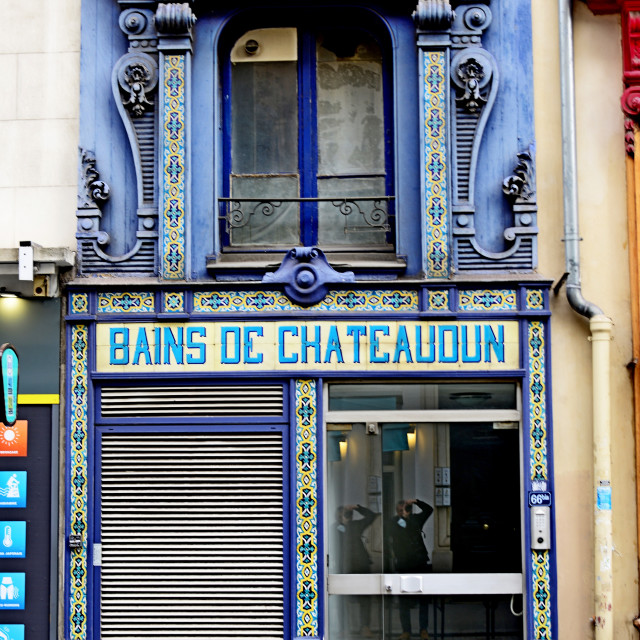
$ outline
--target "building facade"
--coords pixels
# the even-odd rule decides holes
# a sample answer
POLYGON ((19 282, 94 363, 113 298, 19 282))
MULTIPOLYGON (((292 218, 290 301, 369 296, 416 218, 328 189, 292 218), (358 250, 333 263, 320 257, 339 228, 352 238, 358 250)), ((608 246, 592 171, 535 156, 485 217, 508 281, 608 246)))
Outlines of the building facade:
MULTIPOLYGON (((63 305, 60 460, 60 502, 45 507, 60 524, 52 530, 50 570, 60 581, 49 589, 50 635, 69 639, 153 637, 357 638, 462 637, 555 638, 636 637, 633 620, 638 614, 636 496, 632 385, 627 368, 632 356, 623 116, 619 107, 620 21, 616 15, 595 17, 583 3, 520 0, 466 3, 437 0, 365 3, 227 2, 160 3, 150 0, 87 0, 69 6, 65 29, 43 13, 33 24, 58 35, 50 53, 66 59, 70 93, 57 114, 69 129, 79 122, 78 203, 69 202, 68 173, 31 185, 15 177, 4 192, 14 200, 41 191, 53 205, 56 232, 47 230, 35 206, 15 229, 8 248, 27 240, 56 249, 50 294, 63 305), (575 52, 576 79, 563 77, 568 52, 575 52), (575 121, 565 109, 575 99, 575 121)), ((41 636, 30 620, 32 569, 25 569, 27 601, 18 611, 0 611, 0 628, 13 640, 41 636)), ((77 155, 64 140, 46 146, 60 172, 77 155)), ((6 33, 7 61, 14 60, 18 79, 30 53, 6 33)), ((14 137, 26 124, 16 101, 4 124, 14 137)), ((37 527, 26 514, 28 559, 30 531, 37 527)), ((21 571, 18 558, 5 572, 21 571)))

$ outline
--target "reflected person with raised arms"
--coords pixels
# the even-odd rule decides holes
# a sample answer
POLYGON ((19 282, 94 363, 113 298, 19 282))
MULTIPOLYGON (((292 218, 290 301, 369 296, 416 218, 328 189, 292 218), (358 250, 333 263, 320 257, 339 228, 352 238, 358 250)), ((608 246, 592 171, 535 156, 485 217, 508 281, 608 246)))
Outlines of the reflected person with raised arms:
MULTIPOLYGON (((396 573, 432 573, 432 567, 429 555, 425 544, 422 530, 426 522, 433 512, 433 508, 424 501, 417 499, 402 499, 396 505, 396 514, 390 521, 388 533, 394 558, 394 565, 396 573), (414 513, 414 504, 420 511, 414 513)), ((428 640, 428 609, 430 601, 427 596, 400 596, 399 600, 400 614, 402 633, 399 640, 408 640, 411 636, 411 608, 417 603, 419 607, 419 623, 421 640, 428 640)))

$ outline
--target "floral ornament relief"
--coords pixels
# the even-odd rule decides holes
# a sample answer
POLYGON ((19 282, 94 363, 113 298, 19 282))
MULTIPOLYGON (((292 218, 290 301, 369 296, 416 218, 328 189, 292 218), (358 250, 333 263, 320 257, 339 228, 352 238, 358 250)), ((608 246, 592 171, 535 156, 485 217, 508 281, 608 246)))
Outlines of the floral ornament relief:
POLYGON ((124 78, 129 88, 130 94, 128 100, 123 103, 132 113, 135 116, 141 116, 146 108, 153 106, 153 103, 147 99, 146 92, 146 87, 150 84, 152 77, 151 71, 145 66, 139 63, 133 63, 124 68, 124 78))
POLYGON ((487 103, 487 99, 481 94, 480 89, 486 85, 484 81, 486 76, 482 64, 474 58, 470 58, 458 67, 457 71, 457 75, 463 87, 464 92, 462 96, 456 97, 456 101, 461 104, 468 112, 473 113, 481 109, 487 103))
POLYGON ((122 104, 134 118, 139 118, 154 105, 148 98, 156 87, 158 82, 158 69, 156 61, 149 55, 145 53, 132 53, 124 55, 119 63, 116 73, 119 86, 122 93, 122 104))

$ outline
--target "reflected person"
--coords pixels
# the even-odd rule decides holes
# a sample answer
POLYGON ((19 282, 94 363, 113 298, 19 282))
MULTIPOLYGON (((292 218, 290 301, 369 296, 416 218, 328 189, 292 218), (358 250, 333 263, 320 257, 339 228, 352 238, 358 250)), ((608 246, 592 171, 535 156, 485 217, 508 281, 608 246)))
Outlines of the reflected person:
MULTIPOLYGON (((399 500, 396 506, 396 515, 392 518, 389 528, 389 535, 395 562, 395 571, 399 573, 430 573, 432 569, 430 558, 425 544, 422 530, 426 522, 433 512, 433 508, 424 501, 417 499, 399 500), (414 514, 414 504, 420 511, 414 514)), ((430 599, 425 596, 414 597, 401 595, 399 599, 401 631, 400 640, 408 640, 411 635, 411 609, 417 602, 419 606, 419 614, 420 636, 421 640, 428 640, 428 610, 430 599)))
MULTIPOLYGON (((336 556, 335 571, 339 573, 351 574, 358 573, 369 573, 372 562, 363 540, 362 536, 380 514, 376 513, 360 504, 339 506, 336 511, 336 521, 333 526, 334 546, 336 556), (354 512, 358 513, 362 517, 354 519, 354 512)), ((371 637, 370 624, 370 615, 371 601, 368 596, 354 596, 353 600, 359 603, 361 637, 371 637)))

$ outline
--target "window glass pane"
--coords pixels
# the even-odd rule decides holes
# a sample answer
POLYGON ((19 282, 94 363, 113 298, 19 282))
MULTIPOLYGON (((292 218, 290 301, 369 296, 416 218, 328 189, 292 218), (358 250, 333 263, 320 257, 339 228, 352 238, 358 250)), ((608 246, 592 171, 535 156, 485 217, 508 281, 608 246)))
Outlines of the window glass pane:
POLYGON ((327 443, 328 459, 330 467, 329 500, 329 513, 333 519, 330 528, 330 541, 329 566, 330 573, 380 573, 383 567, 382 508, 382 473, 381 438, 370 438, 366 433, 364 424, 342 425, 328 430, 327 443))
POLYGON ((298 197, 298 177, 240 177, 234 176, 231 182, 231 196, 235 200, 227 205, 226 214, 232 246, 277 245, 292 246, 298 244, 300 231, 299 214, 299 204, 295 202, 281 202, 277 199, 298 197), (250 202, 241 198, 257 200, 250 202))
POLYGON ((376 200, 376 197, 385 196, 385 181, 383 177, 376 178, 331 178, 318 181, 318 196, 322 198, 332 197, 341 198, 330 202, 320 202, 318 208, 319 243, 326 245, 386 245, 389 226, 388 208, 390 203, 385 200, 376 200), (350 196, 372 198, 369 200, 343 200, 350 196))
POLYGON ((471 573, 516 573, 521 572, 519 438, 518 429, 487 423, 428 424, 424 423, 384 423, 370 430, 362 422, 348 425, 328 424, 327 431, 329 511, 332 516, 329 562, 330 573, 377 573, 381 572, 418 573, 440 572, 471 573))
POLYGON ((232 54, 231 78, 232 82, 232 169, 234 173, 295 173, 298 169, 297 64, 295 29, 267 29, 250 32, 237 41, 232 54))
POLYGON ((366 33, 354 30, 336 29, 319 35, 317 47, 317 100, 319 175, 385 173, 382 57, 378 44, 366 33))
POLYGON ((487 409, 516 409, 516 384, 511 382, 485 383, 389 383, 380 384, 367 384, 363 383, 333 384, 329 385, 329 410, 335 411, 354 410, 352 411, 377 409, 386 410, 487 409))
POLYGON ((448 443, 450 463, 450 546, 452 561, 452 571, 467 573, 516 573, 521 571, 519 438, 518 429, 502 429, 490 424, 458 424, 449 426, 448 443))

